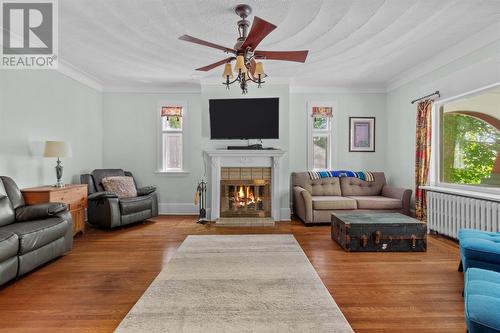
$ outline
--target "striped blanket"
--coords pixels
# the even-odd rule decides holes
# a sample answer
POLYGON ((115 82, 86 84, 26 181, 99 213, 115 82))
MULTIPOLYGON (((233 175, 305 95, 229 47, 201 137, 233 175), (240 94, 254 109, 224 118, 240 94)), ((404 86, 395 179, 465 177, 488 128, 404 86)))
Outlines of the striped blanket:
POLYGON ((361 171, 355 172, 357 171, 341 170, 333 170, 331 171, 307 171, 312 181, 313 180, 324 178, 337 177, 339 178, 344 177, 353 177, 370 182, 375 181, 373 173, 365 171, 361 171))

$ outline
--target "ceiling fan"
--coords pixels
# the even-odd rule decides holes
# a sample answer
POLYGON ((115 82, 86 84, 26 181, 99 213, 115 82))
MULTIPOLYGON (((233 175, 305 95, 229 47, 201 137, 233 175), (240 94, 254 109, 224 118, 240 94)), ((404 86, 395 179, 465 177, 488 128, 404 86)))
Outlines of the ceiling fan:
POLYGON ((209 65, 195 69, 201 71, 208 71, 225 64, 223 76, 226 80, 223 84, 229 89, 229 85, 238 82, 244 95, 247 91, 247 87, 249 82, 257 83, 260 89, 263 79, 267 76, 264 71, 262 62, 258 62, 255 60, 278 60, 300 62, 304 63, 308 54, 308 50, 296 51, 269 51, 257 50, 259 43, 276 28, 276 26, 256 16, 254 18, 250 31, 248 31, 250 23, 246 18, 251 14, 252 9, 249 5, 241 4, 235 7, 235 12, 242 19, 237 22, 239 36, 236 43, 233 48, 223 46, 209 42, 187 35, 183 35, 178 39, 193 43, 218 49, 223 51, 231 56, 209 65), (236 75, 234 79, 231 63, 234 59, 236 62, 235 67, 236 75))

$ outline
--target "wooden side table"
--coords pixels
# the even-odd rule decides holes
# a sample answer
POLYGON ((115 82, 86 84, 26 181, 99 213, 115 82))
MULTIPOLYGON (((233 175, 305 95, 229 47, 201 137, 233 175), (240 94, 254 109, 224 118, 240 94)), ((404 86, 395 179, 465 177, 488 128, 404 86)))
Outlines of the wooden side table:
POLYGON ((87 206, 87 184, 70 184, 60 188, 52 186, 44 186, 22 189, 21 191, 27 205, 49 202, 62 202, 68 205, 73 221, 73 237, 80 232, 85 233, 85 209, 87 206))

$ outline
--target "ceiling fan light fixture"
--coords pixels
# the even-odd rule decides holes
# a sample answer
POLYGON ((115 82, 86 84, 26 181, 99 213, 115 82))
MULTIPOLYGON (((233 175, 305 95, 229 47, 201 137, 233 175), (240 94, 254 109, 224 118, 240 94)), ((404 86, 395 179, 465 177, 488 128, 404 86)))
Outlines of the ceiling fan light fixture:
POLYGON ((243 55, 238 55, 236 58, 235 71, 237 71, 241 70, 241 72, 246 72, 246 69, 244 57, 243 55))
POLYGON ((299 62, 305 62, 308 52, 307 50, 297 51, 265 51, 257 49, 262 40, 272 32, 277 26, 256 16, 254 18, 250 29, 250 22, 246 19, 252 13, 252 9, 249 5, 243 4, 235 6, 235 12, 242 19, 237 22, 238 28, 238 36, 236 44, 232 48, 223 46, 196 38, 185 34, 178 39, 188 42, 216 49, 223 51, 231 56, 206 66, 195 69, 201 71, 209 71, 220 66, 225 65, 223 76, 225 79, 223 83, 229 90, 229 86, 235 83, 239 84, 243 94, 247 93, 247 87, 250 82, 256 83, 259 89, 265 82, 263 79, 267 77, 261 62, 257 63, 255 60, 259 59, 288 61, 299 62), (234 68, 232 69, 232 60, 236 60, 234 68))
POLYGON ((258 77, 260 75, 261 77, 265 77, 266 75, 264 71, 263 63, 261 62, 257 62, 255 66, 254 76, 258 77))
POLYGON ((231 65, 230 63, 226 63, 224 68, 223 77, 224 78, 228 78, 232 79, 234 78, 232 70, 231 65))

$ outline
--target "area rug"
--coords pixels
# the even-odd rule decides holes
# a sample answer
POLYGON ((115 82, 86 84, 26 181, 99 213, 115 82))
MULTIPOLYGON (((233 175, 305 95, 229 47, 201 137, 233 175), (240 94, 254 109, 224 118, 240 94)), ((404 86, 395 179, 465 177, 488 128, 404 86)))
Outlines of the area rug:
POLYGON ((307 332, 336 332, 341 333, 353 331, 297 242, 292 235, 212 235, 208 236, 188 236, 179 248, 177 252, 126 316, 114 332, 120 333, 143 332, 149 333, 158 332, 307 332))

